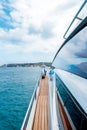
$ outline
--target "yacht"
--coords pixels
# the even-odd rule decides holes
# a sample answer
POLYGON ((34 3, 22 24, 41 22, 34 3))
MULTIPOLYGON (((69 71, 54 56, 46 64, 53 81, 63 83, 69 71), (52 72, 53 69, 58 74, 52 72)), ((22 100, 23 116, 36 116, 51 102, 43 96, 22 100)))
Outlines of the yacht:
POLYGON ((76 14, 67 30, 64 35, 65 40, 64 41, 62 45, 57 52, 52 62, 52 66, 55 67, 53 70, 47 69, 46 77, 42 78, 40 77, 38 81, 32 96, 32 98, 30 102, 22 125, 21 130, 87 130, 87 0, 85 0, 76 14), (70 30, 75 21, 77 21, 77 23, 73 30, 71 32, 70 30))

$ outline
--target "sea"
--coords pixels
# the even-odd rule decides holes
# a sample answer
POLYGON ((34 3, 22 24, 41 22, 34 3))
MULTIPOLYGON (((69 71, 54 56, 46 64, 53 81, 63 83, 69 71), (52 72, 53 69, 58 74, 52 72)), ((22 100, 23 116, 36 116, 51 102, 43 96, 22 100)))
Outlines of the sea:
POLYGON ((0 69, 0 130, 20 130, 22 123, 24 118, 30 101, 35 87, 38 79, 39 79, 41 72, 41 68, 39 67, 3 67, 1 68, 0 69))

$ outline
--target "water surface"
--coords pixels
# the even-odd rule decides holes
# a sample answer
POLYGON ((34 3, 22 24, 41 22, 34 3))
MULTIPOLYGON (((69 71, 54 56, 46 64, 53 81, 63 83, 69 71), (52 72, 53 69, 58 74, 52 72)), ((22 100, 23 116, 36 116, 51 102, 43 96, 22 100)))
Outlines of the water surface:
POLYGON ((39 67, 21 67, 9 67, 7 68, 0 68, 0 130, 19 130, 23 121, 27 108, 31 98, 33 92, 38 78, 39 78, 41 70, 39 67))

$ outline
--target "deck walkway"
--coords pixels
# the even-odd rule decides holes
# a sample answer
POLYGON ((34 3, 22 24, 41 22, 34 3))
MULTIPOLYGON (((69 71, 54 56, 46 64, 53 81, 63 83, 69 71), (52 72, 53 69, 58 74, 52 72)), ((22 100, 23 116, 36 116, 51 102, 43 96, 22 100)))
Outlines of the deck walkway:
POLYGON ((40 89, 37 103, 36 108, 36 110, 34 120, 33 126, 32 130, 48 130, 48 76, 46 76, 45 79, 41 79, 40 85, 40 89))

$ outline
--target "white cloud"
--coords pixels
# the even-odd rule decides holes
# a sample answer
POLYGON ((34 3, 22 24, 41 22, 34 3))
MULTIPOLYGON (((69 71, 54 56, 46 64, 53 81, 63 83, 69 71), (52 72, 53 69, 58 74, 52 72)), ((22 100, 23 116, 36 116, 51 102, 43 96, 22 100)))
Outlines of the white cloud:
MULTIPOLYGON (((41 60, 52 61, 53 58, 57 50, 63 42, 63 35, 72 19, 82 2, 82 0, 73 0, 69 2, 66 0, 67 1, 61 0, 62 1, 54 0, 56 1, 50 0, 10 0, 9 7, 9 8, 13 8, 12 9, 10 13, 11 20, 9 23, 10 25, 14 27, 14 28, 7 31, 4 28, 0 29, 0 48, 1 52, 0 53, 0 59, 2 59, 2 57, 1 56, 6 55, 6 56, 8 60, 3 60, 5 64, 5 62, 11 62, 11 60, 15 62, 21 59, 21 62, 27 61, 37 61, 41 59, 41 60), (30 29, 29 31, 30 27, 32 30, 30 31, 33 33, 29 33, 30 29), (14 59, 12 58, 14 55, 14 59), (32 25, 33 28, 31 28, 32 25), (44 56, 42 55, 43 53, 44 55, 44 56), (32 60, 31 59, 32 56, 32 60)), ((1 17, 4 12, 5 15, 2 16, 6 17, 6 13, 2 10, 2 6, 0 6, 0 12, 2 12, 1 17)))

